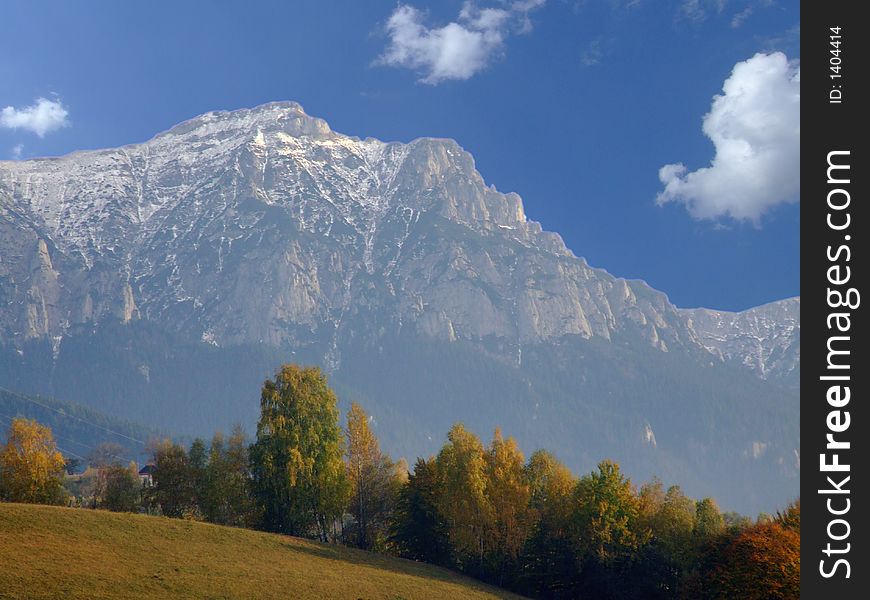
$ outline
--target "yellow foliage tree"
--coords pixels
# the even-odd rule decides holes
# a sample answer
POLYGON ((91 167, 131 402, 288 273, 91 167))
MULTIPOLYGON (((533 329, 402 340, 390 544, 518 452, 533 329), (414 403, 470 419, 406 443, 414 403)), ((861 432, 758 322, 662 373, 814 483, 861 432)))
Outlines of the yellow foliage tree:
POLYGON ((407 479, 407 464, 398 469, 389 457, 381 452, 377 438, 369 426, 370 419, 360 405, 353 403, 347 415, 347 425, 345 450, 347 479, 350 485, 351 493, 349 510, 354 520, 352 534, 347 538, 359 547, 367 549, 377 548, 381 546, 386 536, 390 515, 402 482, 402 469, 407 479))
POLYGON ((490 542, 492 546, 492 560, 500 578, 507 563, 517 558, 534 524, 534 512, 530 506, 531 489, 524 472, 524 457, 513 438, 505 439, 497 428, 486 457, 486 467, 487 483, 486 492, 492 511, 494 535, 490 542))
POLYGON ((334 523, 344 512, 350 491, 342 458, 342 436, 338 421, 337 399, 326 378, 318 368, 283 365, 272 380, 264 382, 261 393, 261 415, 257 428, 257 438, 251 449, 251 471, 254 496, 262 513, 262 525, 266 530, 294 535, 314 535, 327 542, 334 533, 334 523))
POLYGON ((62 482, 64 472, 65 462, 54 441, 51 429, 32 420, 18 418, 13 420, 7 434, 7 441, 0 454, 0 498, 7 501, 28 503, 63 504, 65 497, 62 482))
POLYGON ((460 566, 470 572, 475 572, 481 565, 494 533, 493 508, 487 495, 486 452, 480 439, 458 422, 448 432, 448 441, 441 450, 436 460, 437 468, 443 479, 438 509, 447 522, 451 546, 460 566))

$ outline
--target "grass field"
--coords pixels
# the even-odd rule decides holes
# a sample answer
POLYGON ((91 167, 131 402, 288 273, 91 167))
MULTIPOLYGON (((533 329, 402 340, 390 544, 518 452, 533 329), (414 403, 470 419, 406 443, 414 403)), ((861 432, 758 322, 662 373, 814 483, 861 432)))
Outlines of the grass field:
POLYGON ((519 598, 440 568, 351 549, 277 535, 167 518, 43 506, 0 503, 0 598, 30 599, 200 599, 351 599, 422 600, 519 598))

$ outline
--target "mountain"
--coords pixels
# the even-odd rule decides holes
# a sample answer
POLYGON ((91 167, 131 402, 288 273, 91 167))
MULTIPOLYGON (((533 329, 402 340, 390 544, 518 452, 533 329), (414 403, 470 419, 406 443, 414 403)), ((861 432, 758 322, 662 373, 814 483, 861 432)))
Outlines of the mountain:
POLYGON ((795 386, 799 386, 800 358, 800 298, 796 297, 764 305, 740 312, 717 311, 708 309, 688 309, 681 311, 687 316, 689 324, 697 334, 706 349, 723 360, 744 366, 754 371, 763 379, 777 379, 795 386))
POLYGON ((258 385, 283 361, 322 364, 344 401, 360 400, 372 414, 386 449, 411 457, 435 451, 453 420, 462 420, 485 435, 499 424, 528 450, 550 447, 576 470, 588 470, 602 457, 615 457, 636 477, 659 475, 739 510, 773 510, 798 492, 798 394, 784 367, 757 368, 752 353, 769 362, 782 338, 772 334, 753 346, 742 342, 762 323, 788 328, 774 309, 760 319, 733 319, 675 308, 662 292, 591 267, 567 249, 560 237, 526 217, 520 197, 486 185, 469 154, 452 140, 423 138, 404 144, 341 135, 294 103, 272 103, 249 110, 206 113, 138 145, 0 165, 0 386, 67 398, 171 430, 204 434, 238 420, 251 425, 258 414, 258 385))

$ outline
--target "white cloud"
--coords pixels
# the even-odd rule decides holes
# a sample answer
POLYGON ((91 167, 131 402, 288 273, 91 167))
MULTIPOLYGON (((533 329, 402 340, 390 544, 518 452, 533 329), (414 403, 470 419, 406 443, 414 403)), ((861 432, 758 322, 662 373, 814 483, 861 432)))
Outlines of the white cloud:
POLYGON ((761 39, 763 47, 769 52, 776 51, 780 51, 790 47, 795 47, 799 46, 800 40, 800 23, 791 27, 782 33, 761 39))
POLYGON ((731 21, 731 28, 738 28, 742 26, 748 18, 750 18, 755 12, 757 8, 771 8, 774 4, 774 0, 752 0, 745 8, 734 15, 731 21))
POLYGON ((515 0, 511 2, 502 2, 498 8, 480 8, 471 1, 465 3, 456 20, 438 28, 431 28, 424 24, 425 14, 410 5, 399 5, 387 21, 386 30, 390 39, 390 44, 378 60, 380 64, 414 69, 422 74, 421 82, 435 85, 446 80, 467 80, 487 67, 491 60, 503 51, 505 40, 512 35, 531 31, 532 26, 529 13, 543 5, 546 0, 515 0))
POLYGON ((698 22, 705 20, 711 11, 720 14, 724 10, 727 0, 683 0, 680 5, 678 12, 678 18, 684 18, 698 22))
POLYGON ((751 5, 745 8, 741 11, 734 15, 731 21, 731 28, 740 28, 743 24, 754 12, 755 7, 751 5))
POLYGON ((600 64, 604 54, 601 45, 601 39, 599 38, 589 43, 586 49, 581 56, 581 62, 583 65, 588 67, 600 64))
MULTIPOLYGON (((726 13, 726 7, 735 3, 731 0, 681 0, 676 17, 679 21, 684 19, 698 23, 705 21, 710 17, 719 17, 726 13)), ((768 8, 774 5, 775 0, 744 0, 736 4, 743 4, 743 8, 732 15, 730 24, 732 28, 738 28, 760 8, 768 8)))
POLYGON ((34 104, 25 108, 17 109, 11 106, 7 106, 0 111, 0 127, 28 130, 42 137, 51 132, 69 125, 68 111, 59 100, 51 100, 41 97, 36 100, 34 104))
POLYGON ((699 219, 714 219, 725 215, 738 220, 749 220, 757 225, 762 214, 770 208, 779 204, 799 201, 800 133, 800 67, 780 52, 768 54, 760 53, 745 61, 737 63, 723 86, 723 94, 714 96, 711 111, 703 117, 703 132, 714 144, 715 154, 709 166, 691 172, 681 163, 665 165, 659 170, 659 178, 666 188, 657 196, 657 203, 678 202, 684 204, 691 215, 699 219))
POLYGON ((11 156, 13 160, 19 160, 22 156, 23 151, 24 147, 23 144, 19 143, 12 148, 11 152, 11 156))

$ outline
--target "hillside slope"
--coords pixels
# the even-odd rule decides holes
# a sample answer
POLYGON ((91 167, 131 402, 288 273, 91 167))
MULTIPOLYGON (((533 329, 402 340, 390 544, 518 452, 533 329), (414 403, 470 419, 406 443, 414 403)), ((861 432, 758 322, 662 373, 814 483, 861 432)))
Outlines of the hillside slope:
POLYGON ((194 522, 154 517, 32 505, 0 504, 0 599, 152 599, 255 598, 265 600, 273 598, 316 599, 364 599, 415 600, 455 598, 477 599, 520 598, 434 566, 283 536, 194 522))

